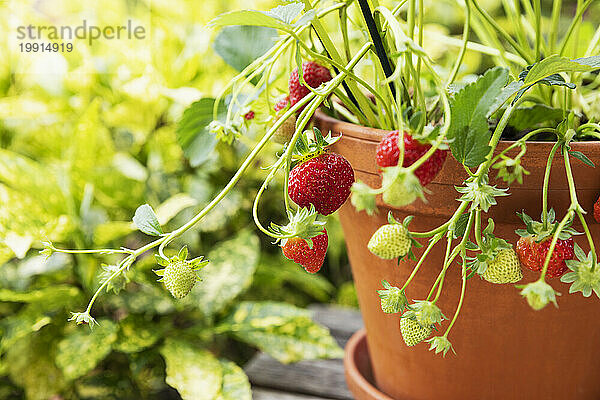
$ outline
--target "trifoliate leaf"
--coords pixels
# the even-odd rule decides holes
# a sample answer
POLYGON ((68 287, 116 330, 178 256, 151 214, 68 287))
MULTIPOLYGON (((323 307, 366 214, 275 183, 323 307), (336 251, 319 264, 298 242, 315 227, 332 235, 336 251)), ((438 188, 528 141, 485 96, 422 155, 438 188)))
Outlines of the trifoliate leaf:
POLYGON ((155 213, 151 206, 147 204, 144 204, 136 209, 133 221, 139 230, 144 233, 148 235, 155 236, 160 236, 163 232, 159 222, 155 213))

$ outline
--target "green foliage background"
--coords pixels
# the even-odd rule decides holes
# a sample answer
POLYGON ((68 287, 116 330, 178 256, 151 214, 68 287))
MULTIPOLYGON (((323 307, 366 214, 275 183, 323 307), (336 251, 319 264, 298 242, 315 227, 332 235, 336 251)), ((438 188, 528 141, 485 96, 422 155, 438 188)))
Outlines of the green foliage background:
MULTIPOLYGON (((62 248, 93 248, 137 246, 149 240, 130 223, 136 207, 149 202, 167 231, 184 223, 230 179, 247 150, 248 143, 217 147, 199 168, 191 168, 176 137, 176 125, 184 109, 194 101, 217 92, 235 73, 211 48, 214 32, 205 26, 218 13, 245 6, 269 8, 271 2, 229 2, 155 1, 150 2, 117 0, 93 2, 3 2, 0 6, 0 31, 14 34, 14 20, 41 25, 65 21, 75 25, 86 17, 100 25, 131 19, 152 25, 150 40, 139 43, 124 40, 98 41, 91 46, 76 41, 72 52, 36 59, 36 55, 21 56, 12 49, 9 34, 0 39, 0 132, 0 398, 51 399, 143 398, 250 399, 248 380, 239 366, 259 347, 285 363, 307 358, 340 356, 340 349, 324 328, 314 323, 303 307, 310 303, 331 301, 336 295, 336 288, 326 276, 310 276, 280 255, 280 250, 255 232, 248 212, 253 194, 264 177, 269 158, 260 161, 238 188, 197 227, 171 246, 175 249, 187 244, 192 256, 204 255, 212 261, 201 273, 202 281, 184 301, 175 301, 157 280, 152 253, 135 264, 123 279, 101 296, 93 313, 101 325, 93 330, 67 322, 70 311, 81 311, 101 279, 103 264, 112 265, 119 260, 115 257, 55 254, 47 260, 38 253, 41 240, 50 240, 62 248)), ((340 239, 330 263, 339 267, 332 276, 338 284, 349 279, 340 239)), ((267 197, 265 215, 281 213, 276 199, 267 197)))

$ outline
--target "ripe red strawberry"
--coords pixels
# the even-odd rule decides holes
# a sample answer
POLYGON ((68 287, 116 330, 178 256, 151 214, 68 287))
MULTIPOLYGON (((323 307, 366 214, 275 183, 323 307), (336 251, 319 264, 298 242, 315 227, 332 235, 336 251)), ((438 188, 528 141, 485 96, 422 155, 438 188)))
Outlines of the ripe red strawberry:
MULTIPOLYGON (((548 266, 547 273, 546 275, 551 278, 561 277, 568 269, 565 260, 569 260, 574 258, 574 242, 572 237, 566 240, 559 239, 556 244, 548 266)), ((542 268, 548 252, 551 242, 551 238, 549 238, 540 243, 539 252, 540 259, 539 260, 540 269, 542 268)))
POLYGON ((317 212, 323 215, 329 215, 341 207, 349 196, 351 187, 354 182, 354 172, 350 164, 343 156, 333 153, 326 153, 295 166, 290 172, 288 184, 288 191, 291 199, 301 207, 308 207, 313 204, 317 212))
POLYGON ((308 273, 317 273, 321 268, 324 261, 328 245, 328 238, 327 231, 323 229, 323 233, 311 239, 313 243, 312 249, 310 248, 308 242, 301 238, 297 238, 287 239, 282 247, 282 250, 285 257, 301 265, 308 273))
POLYGON ((289 98, 289 96, 285 96, 287 97, 283 98, 277 102, 274 106, 274 111, 277 112, 278 112, 284 109, 288 106, 289 98))
POLYGON ((593 214, 594 218, 596 221, 596 222, 600 223, 600 196, 597 201, 595 203, 593 209, 594 209, 593 214))
POLYGON ((538 267, 538 252, 539 244, 535 242, 532 237, 520 237, 516 245, 516 251, 519 259, 522 265, 533 271, 539 271, 541 267, 538 267))
POLYGON ((254 119, 255 115, 254 111, 250 110, 252 111, 250 111, 245 114, 244 115, 244 119, 246 120, 250 120, 254 119))
MULTIPOLYGON (((313 88, 317 88, 322 84, 331 80, 332 78, 330 71, 325 67, 313 61, 309 61, 302 64, 302 75, 305 83, 313 88)), ((305 86, 300 83, 298 70, 296 67, 290 75, 288 89, 289 87, 289 95, 290 105, 293 106, 310 93, 310 90, 305 86)), ((300 108, 299 112, 303 110, 300 108)))
MULTIPOLYGON (((399 131, 391 131, 382 139, 377 148, 377 164, 381 167, 397 166, 400 152, 398 145, 399 131)), ((437 149, 430 158, 423 163, 420 167, 415 170, 415 174, 419 179, 420 183, 424 186, 432 181, 442 168, 448 152, 449 151, 437 149)), ((423 144, 412 138, 406 131, 403 136, 404 138, 404 155, 403 166, 407 167, 411 165, 416 161, 431 148, 431 144, 423 144)))
MULTIPOLYGON (((548 237, 540 243, 536 243, 532 237, 521 237, 517 243, 516 250, 522 265, 533 271, 541 271, 542 269, 551 244, 552 238, 548 237)), ((546 276, 550 278, 554 278, 562 276, 568 269, 565 260, 569 260, 574 258, 574 244, 573 237, 565 240, 559 239, 556 244, 548 266, 546 276)))

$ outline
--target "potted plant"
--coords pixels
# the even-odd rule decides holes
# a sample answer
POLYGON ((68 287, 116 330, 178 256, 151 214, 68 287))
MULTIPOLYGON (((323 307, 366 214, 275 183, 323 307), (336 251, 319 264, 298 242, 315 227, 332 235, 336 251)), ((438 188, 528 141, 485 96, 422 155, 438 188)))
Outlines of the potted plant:
MULTIPOLYGON (((253 139, 246 134, 260 127, 264 132, 229 183, 203 210, 177 230, 163 234, 150 207, 142 206, 134 219, 141 231, 157 235, 156 240, 141 248, 124 252, 124 258, 106 282, 121 276, 142 253, 157 248, 158 274, 175 296, 184 296, 195 283, 196 262, 166 257, 165 248, 206 216, 253 167, 257 155, 268 148, 279 154, 254 200, 253 217, 260 230, 282 248, 283 254, 314 274, 321 268, 328 241, 325 218, 346 203, 340 212, 366 330, 376 390, 355 374, 348 373, 350 387, 358 398, 429 399, 506 398, 594 399, 600 397, 600 384, 592 375, 599 365, 600 351, 593 345, 600 332, 600 324, 593 316, 599 304, 583 297, 600 294, 600 274, 594 242, 600 231, 591 214, 600 189, 592 167, 600 162, 598 82, 600 29, 582 47, 582 17, 593 1, 578 1, 571 21, 562 20, 561 2, 554 2, 549 18, 543 17, 541 1, 503 2, 506 20, 513 24, 513 36, 476 1, 456 2, 465 13, 462 41, 439 34, 436 38, 459 51, 448 69, 435 64, 423 47, 426 31, 423 1, 405 0, 390 8, 366 0, 331 2, 302 1, 285 4, 266 12, 251 10, 229 12, 214 19, 212 26, 232 26, 222 33, 244 44, 220 50, 243 69, 218 98, 194 104, 183 116, 179 132, 182 146, 209 151, 219 142, 253 139), (260 218, 260 198, 279 175, 284 181, 282 199, 288 215, 266 227, 260 218), (493 65, 480 76, 464 77, 465 54, 470 51, 485 55, 493 65), (263 53, 247 43, 275 43, 263 53), (255 61, 238 62, 243 55, 255 61), (453 350, 459 355, 442 358, 453 350), (565 291, 578 294, 558 296, 565 291)), ((72 316, 78 322, 94 323, 90 313, 94 298, 85 312, 72 316)), ((62 251, 47 242, 45 252, 62 251)))

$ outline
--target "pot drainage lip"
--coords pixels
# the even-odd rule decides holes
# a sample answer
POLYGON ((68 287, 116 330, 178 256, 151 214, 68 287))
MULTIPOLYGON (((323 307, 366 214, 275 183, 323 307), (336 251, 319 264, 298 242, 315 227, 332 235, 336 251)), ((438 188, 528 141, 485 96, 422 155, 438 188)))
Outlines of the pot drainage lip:
POLYGON ((356 398, 356 400, 394 400, 379 390, 374 385, 374 381, 370 361, 365 329, 363 328, 352 335, 345 348, 344 363, 346 379, 349 388, 356 398))

